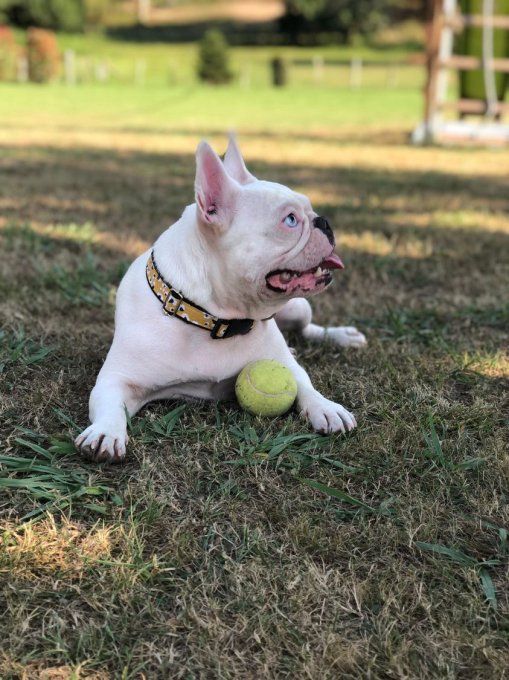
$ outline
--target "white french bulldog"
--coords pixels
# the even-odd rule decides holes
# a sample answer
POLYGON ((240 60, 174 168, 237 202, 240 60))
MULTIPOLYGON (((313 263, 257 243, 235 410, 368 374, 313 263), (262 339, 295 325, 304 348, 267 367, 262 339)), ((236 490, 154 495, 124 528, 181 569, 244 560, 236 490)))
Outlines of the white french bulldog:
POLYGON ((223 162, 206 142, 201 142, 196 153, 195 203, 186 207, 180 219, 159 237, 152 248, 134 260, 117 290, 114 340, 90 396, 90 426, 77 437, 75 444, 84 456, 99 461, 119 462, 125 457, 127 441, 126 412, 131 416, 151 400, 171 398, 225 399, 232 396, 236 377, 246 363, 261 359, 274 359, 291 369, 298 385, 297 408, 316 431, 327 433, 352 430, 356 425, 355 417, 342 406, 323 397, 313 386, 305 370, 298 364, 279 329, 296 329, 308 340, 358 347, 366 344, 365 336, 352 327, 324 328, 311 323, 312 312, 306 298, 325 289, 332 280, 330 270, 344 266, 334 251, 334 235, 327 221, 314 212, 307 197, 279 184, 258 180, 247 170, 233 135, 223 162))

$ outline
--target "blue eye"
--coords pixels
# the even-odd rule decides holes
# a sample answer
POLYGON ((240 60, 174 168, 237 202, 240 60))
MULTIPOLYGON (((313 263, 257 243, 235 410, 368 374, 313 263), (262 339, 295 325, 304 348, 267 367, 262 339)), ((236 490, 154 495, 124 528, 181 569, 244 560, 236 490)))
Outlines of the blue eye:
POLYGON ((292 213, 291 213, 285 217, 284 222, 286 225, 292 228, 297 226, 298 224, 298 220, 296 216, 292 213))

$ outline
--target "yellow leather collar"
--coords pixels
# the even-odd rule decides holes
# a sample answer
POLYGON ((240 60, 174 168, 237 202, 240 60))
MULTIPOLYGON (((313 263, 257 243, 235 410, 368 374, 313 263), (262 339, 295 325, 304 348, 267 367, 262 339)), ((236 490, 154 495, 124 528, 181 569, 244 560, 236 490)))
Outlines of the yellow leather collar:
POLYGON ((250 319, 221 319, 209 313, 201 307, 188 300, 179 292, 172 288, 170 284, 166 282, 160 273, 155 262, 153 250, 146 264, 146 275, 148 283, 152 291, 162 304, 164 313, 178 318, 185 322, 199 327, 209 331, 212 338, 217 339, 223 339, 238 335, 246 334, 253 328, 254 320, 250 319))

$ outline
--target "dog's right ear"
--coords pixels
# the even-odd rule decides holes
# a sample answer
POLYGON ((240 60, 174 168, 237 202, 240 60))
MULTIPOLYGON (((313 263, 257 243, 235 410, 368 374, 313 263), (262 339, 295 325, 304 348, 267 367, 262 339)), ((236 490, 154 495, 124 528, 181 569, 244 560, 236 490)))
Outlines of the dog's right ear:
POLYGON ((247 169, 242 155, 237 143, 235 134, 230 132, 228 146, 224 158, 224 165, 229 175, 236 180, 239 184, 244 185, 256 181, 256 178, 247 169))
POLYGON ((196 160, 195 195, 198 211, 198 217, 203 224, 222 229, 227 228, 230 224, 233 217, 235 194, 239 188, 237 183, 227 173, 219 157, 206 141, 201 141, 197 149, 196 160))

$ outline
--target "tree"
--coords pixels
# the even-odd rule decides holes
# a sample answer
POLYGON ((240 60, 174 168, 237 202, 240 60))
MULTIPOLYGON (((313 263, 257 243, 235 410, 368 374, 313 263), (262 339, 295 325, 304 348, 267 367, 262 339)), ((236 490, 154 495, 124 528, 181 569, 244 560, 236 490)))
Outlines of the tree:
POLYGON ((225 39, 222 33, 217 30, 213 29, 207 31, 200 42, 198 66, 198 75, 201 80, 214 84, 220 84, 229 82, 232 78, 232 74, 229 66, 228 47, 225 39))
POLYGON ((33 26, 60 31, 73 32, 80 32, 88 25, 95 25, 101 22, 104 18, 111 0, 0 0, 0 20, 7 20, 9 23, 23 27, 33 26))
POLYGON ((285 13, 280 21, 280 30, 287 34, 292 42, 298 43, 304 39, 308 42, 318 42, 320 33, 337 33, 342 42, 348 43, 354 35, 371 33, 382 25, 393 0, 285 0, 285 13))
POLYGON ((151 0, 136 0, 136 7, 137 19, 140 24, 146 23, 150 19, 151 9, 151 0))

